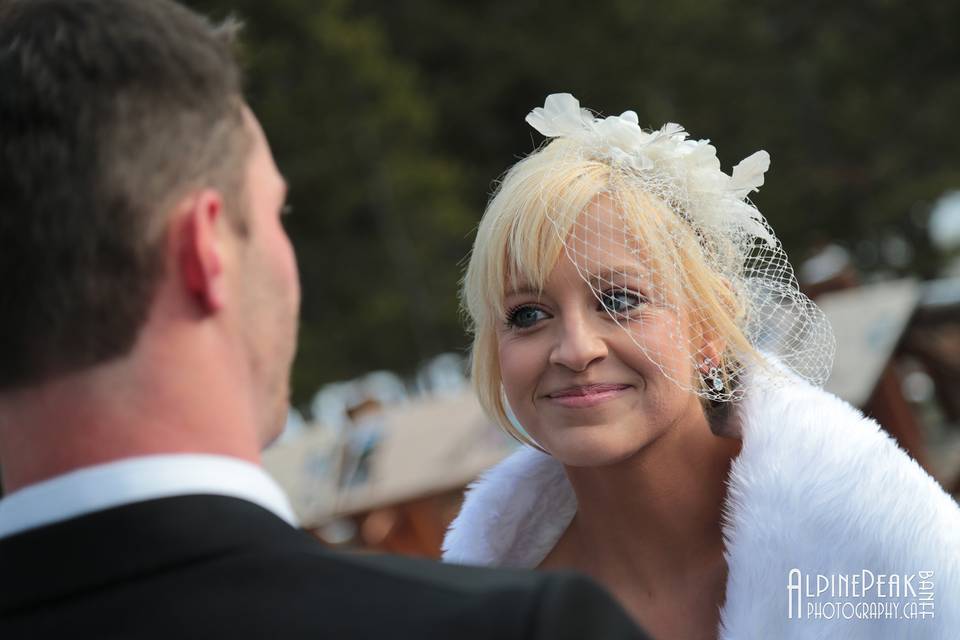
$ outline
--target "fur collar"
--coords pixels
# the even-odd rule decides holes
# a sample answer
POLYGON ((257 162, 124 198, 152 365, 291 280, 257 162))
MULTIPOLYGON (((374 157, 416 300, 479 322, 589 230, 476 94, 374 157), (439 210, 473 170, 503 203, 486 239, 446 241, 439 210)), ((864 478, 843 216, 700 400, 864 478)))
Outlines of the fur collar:
MULTIPOLYGON (((720 637, 727 640, 753 638, 919 638, 956 639, 960 633, 960 506, 874 422, 837 397, 797 380, 789 386, 754 388, 737 408, 743 446, 730 471, 724 532, 728 572, 726 600, 721 613, 720 637), (817 575, 874 573, 910 575, 933 570, 934 619, 889 621, 788 618, 788 576, 795 567, 815 581, 817 575)), ((525 447, 489 471, 471 486, 462 509, 444 540, 444 559, 451 563, 535 568, 552 548, 576 512, 576 499, 560 464, 549 456, 525 447)), ((892 603, 888 596, 868 598, 865 602, 892 603)))

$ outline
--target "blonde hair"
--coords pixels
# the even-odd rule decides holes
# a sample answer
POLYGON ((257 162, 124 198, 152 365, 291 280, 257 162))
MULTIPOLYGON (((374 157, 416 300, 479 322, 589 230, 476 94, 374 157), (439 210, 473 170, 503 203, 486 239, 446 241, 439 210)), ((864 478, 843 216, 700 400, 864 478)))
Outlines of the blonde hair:
POLYGON ((575 151, 578 143, 558 137, 520 161, 506 173, 490 201, 480 223, 470 260, 462 285, 461 298, 473 339, 471 366, 473 383, 483 408, 510 435, 523 443, 538 446, 509 420, 503 397, 498 350, 497 323, 505 321, 504 297, 508 288, 520 282, 541 291, 565 249, 565 241, 583 210, 603 197, 612 200, 630 232, 644 249, 658 274, 657 284, 683 307, 683 300, 696 299, 696 312, 689 320, 697 325, 696 333, 724 345, 716 365, 725 384, 735 384, 727 372, 737 370, 733 364, 747 358, 762 363, 762 359, 744 332, 748 305, 744 304, 745 293, 719 274, 742 271, 743 255, 735 245, 699 235, 668 203, 639 187, 639 182, 604 160, 582 156, 575 151))

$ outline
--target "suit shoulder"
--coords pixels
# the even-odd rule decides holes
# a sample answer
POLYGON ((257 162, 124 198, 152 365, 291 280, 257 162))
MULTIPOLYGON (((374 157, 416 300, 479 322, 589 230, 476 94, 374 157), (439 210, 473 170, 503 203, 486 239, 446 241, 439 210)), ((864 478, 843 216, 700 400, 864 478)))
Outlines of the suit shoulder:
POLYGON ((366 601, 381 612, 395 610, 408 612, 417 611, 421 616, 435 618, 434 624, 454 623, 463 638, 463 625, 472 625, 477 637, 557 639, 598 637, 616 639, 646 639, 623 610, 602 588, 592 581, 573 572, 549 572, 471 567, 396 556, 345 555, 324 550, 305 550, 297 562, 305 571, 316 572, 318 577, 332 571, 344 594, 364 592, 366 601))
POLYGON ((533 623, 534 633, 529 637, 540 638, 608 638, 642 640, 649 640, 648 636, 639 629, 625 611, 597 584, 591 580, 572 572, 560 572, 546 575, 539 602, 535 610, 533 623))

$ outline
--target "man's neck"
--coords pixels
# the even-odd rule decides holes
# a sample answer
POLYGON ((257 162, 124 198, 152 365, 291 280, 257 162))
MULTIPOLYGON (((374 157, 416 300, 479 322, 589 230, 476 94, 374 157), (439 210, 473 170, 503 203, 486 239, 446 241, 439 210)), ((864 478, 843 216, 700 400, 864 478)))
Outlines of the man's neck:
POLYGON ((259 442, 249 403, 240 401, 228 381, 219 379, 201 363, 184 362, 179 375, 165 375, 162 366, 141 367, 132 356, 78 374, 63 376, 38 386, 0 394, 0 453, 4 490, 9 493, 29 485, 78 469, 128 458, 168 453, 202 453, 228 456, 259 463, 259 442), (195 363, 200 370, 189 368, 195 363))

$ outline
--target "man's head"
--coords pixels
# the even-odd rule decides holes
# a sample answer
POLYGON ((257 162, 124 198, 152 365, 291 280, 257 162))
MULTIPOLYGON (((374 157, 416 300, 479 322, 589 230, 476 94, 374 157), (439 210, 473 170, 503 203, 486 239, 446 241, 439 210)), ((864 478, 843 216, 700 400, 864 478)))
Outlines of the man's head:
MULTIPOLYGON (((166 2, 123 2, 115 0, 34 1, 10 2, 0 20, 0 158, 0 269, 4 283, 0 290, 0 389, 25 385, 97 363, 129 351, 145 319, 163 267, 160 244, 166 213, 174 199, 204 182, 220 187, 225 194, 238 194, 247 140, 243 129, 239 72, 230 54, 228 39, 186 10, 166 2)), ((245 224, 237 206, 238 225, 245 224)))
POLYGON ((0 310, 0 393, 27 389, 123 358, 133 351, 145 330, 172 314, 157 309, 161 289, 183 292, 185 317, 211 320, 226 337, 219 342, 243 351, 256 408, 264 438, 284 411, 299 297, 293 253, 277 218, 286 192, 258 123, 243 103, 240 72, 232 53, 233 24, 216 26, 169 0, 8 0, 0 9, 0 310))

